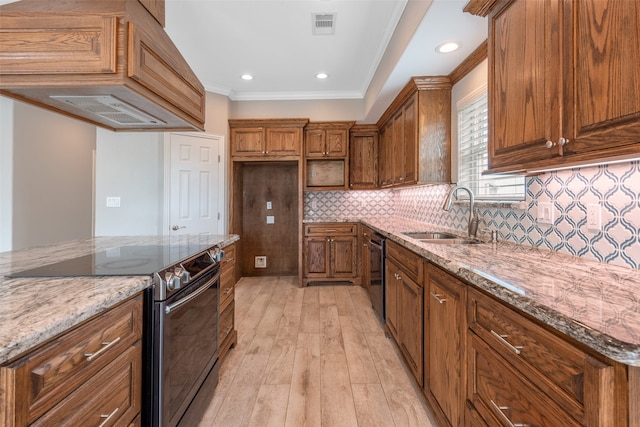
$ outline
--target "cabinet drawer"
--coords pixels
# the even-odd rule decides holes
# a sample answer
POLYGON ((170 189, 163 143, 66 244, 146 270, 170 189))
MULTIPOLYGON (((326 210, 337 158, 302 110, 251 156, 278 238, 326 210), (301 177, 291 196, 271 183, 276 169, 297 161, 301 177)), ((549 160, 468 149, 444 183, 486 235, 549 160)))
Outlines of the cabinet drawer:
POLYGON ((420 284, 423 284, 423 259, 422 257, 390 240, 387 240, 386 247, 386 256, 390 257, 396 261, 404 267, 403 270, 411 275, 413 280, 420 284))
POLYGON ((141 365, 142 361, 141 350, 141 344, 139 341, 135 346, 131 347, 69 396, 33 423, 33 427, 44 426, 128 426, 141 411, 141 365))
POLYGON ((540 391, 516 370, 507 363, 482 340, 473 333, 468 331, 468 366, 469 372, 467 392, 467 397, 484 420, 499 419, 501 425, 560 426, 566 427, 581 425, 564 410, 560 405, 540 391))
POLYGON ((588 408, 591 413, 595 410, 604 411, 609 410, 605 402, 607 391, 601 389, 603 382, 612 381, 614 368, 593 358, 560 337, 544 329, 525 317, 487 296, 475 291, 469 291, 469 327, 487 342, 490 347, 500 354, 541 389, 571 413, 577 420, 585 419, 585 402, 590 401, 593 408, 588 408))
POLYGON ((309 224, 305 225, 305 235, 320 235, 324 236, 331 235, 356 235, 357 231, 357 225, 352 223, 332 223, 326 224, 309 224))
POLYGON ((2 368, 4 377, 12 378, 13 398, 18 403, 17 418, 25 416, 27 420, 18 420, 20 424, 34 421, 80 386, 85 383, 116 357, 141 338, 142 330, 142 295, 139 295, 68 332, 8 366, 2 368))
POLYGON ((221 312, 220 316, 219 325, 219 344, 223 343, 224 341, 234 328, 234 303, 232 300, 231 303, 227 306, 225 310, 221 312))

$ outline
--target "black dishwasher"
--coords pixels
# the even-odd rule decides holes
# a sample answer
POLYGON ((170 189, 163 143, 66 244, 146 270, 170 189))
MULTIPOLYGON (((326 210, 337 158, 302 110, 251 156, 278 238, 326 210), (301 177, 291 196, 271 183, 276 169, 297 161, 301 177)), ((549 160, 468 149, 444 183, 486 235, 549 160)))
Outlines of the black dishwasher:
POLYGON ((371 302, 374 310, 382 322, 385 323, 385 269, 384 265, 385 249, 385 238, 381 235, 377 233, 373 233, 369 239, 368 243, 370 260, 369 261, 369 285, 371 302))

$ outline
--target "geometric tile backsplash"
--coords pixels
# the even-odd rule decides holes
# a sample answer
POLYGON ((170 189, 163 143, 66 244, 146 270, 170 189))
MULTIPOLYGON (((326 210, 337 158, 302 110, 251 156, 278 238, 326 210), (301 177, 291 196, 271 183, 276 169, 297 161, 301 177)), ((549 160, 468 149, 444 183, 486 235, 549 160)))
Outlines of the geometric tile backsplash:
MULTIPOLYGON (((526 178, 526 197, 524 203, 517 207, 495 207, 481 204, 475 208, 480 221, 480 231, 497 230, 501 240, 506 240, 525 245, 534 246, 603 262, 640 270, 640 160, 621 163, 554 171, 526 178), (554 216, 553 224, 539 224, 537 218, 539 203, 549 203, 553 206, 554 216), (601 215, 601 230, 593 230, 587 223, 587 210, 594 205, 601 215)), ((445 228, 466 232, 469 209, 467 204, 455 204, 449 213, 443 210, 442 206, 450 185, 427 185, 394 190, 325 192, 306 192, 304 198, 304 217, 314 218, 395 215, 421 221, 445 228)))

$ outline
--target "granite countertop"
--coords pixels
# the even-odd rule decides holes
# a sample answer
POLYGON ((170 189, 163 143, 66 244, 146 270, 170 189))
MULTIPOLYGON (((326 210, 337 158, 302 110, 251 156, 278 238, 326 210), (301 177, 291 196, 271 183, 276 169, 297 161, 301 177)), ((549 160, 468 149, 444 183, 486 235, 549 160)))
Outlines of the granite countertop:
POLYGON ((537 248, 504 242, 469 245, 448 245, 424 243, 403 235, 402 231, 423 231, 443 228, 400 217, 374 217, 370 218, 335 218, 309 219, 304 222, 361 222, 396 242, 412 250, 442 268, 584 344, 609 358, 631 366, 640 366, 640 271, 601 263, 537 248))
POLYGON ((121 246, 178 243, 182 245, 201 244, 226 246, 238 240, 238 235, 191 236, 187 235, 173 238, 161 236, 102 237, 80 240, 23 250, 0 253, 0 290, 2 294, 0 301, 0 364, 7 362, 48 340, 136 294, 151 285, 151 277, 144 276, 38 278, 20 278, 10 279, 3 276, 8 274, 89 254, 121 246))

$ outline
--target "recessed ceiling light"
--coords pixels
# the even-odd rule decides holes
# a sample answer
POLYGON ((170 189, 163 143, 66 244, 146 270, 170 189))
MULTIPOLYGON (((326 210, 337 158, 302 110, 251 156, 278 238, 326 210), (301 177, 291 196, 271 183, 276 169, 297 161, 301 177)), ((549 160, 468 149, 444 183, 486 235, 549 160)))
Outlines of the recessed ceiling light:
POLYGON ((244 74, 240 77, 244 80, 253 80, 254 77, 250 74, 244 74))
POLYGON ((316 73, 316 78, 319 79, 324 79, 328 78, 328 74, 324 73, 318 73, 317 75, 316 73))
POLYGON ((460 43, 458 42, 446 42, 435 48, 436 52, 441 53, 448 53, 452 52, 456 50, 460 47, 460 43))

